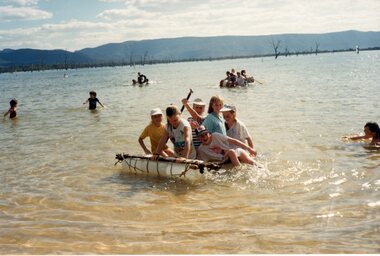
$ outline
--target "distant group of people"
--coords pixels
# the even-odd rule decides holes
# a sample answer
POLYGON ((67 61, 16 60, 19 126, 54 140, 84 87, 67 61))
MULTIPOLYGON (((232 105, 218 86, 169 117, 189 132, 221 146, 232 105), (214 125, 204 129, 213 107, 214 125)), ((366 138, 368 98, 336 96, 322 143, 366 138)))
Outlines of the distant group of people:
POLYGON ((236 72, 234 68, 232 68, 231 71, 226 71, 226 77, 220 81, 220 87, 232 87, 245 86, 249 83, 253 83, 255 81, 253 77, 248 77, 245 70, 241 70, 240 72, 236 72))
POLYGON ((223 99, 218 96, 213 96, 210 100, 208 108, 208 115, 204 116, 206 104, 199 98, 195 99, 191 107, 187 99, 183 99, 182 103, 191 115, 187 120, 183 118, 179 109, 174 105, 168 106, 165 111, 167 123, 163 124, 163 114, 161 110, 157 108, 151 110, 151 122, 145 128, 139 137, 138 141, 145 153, 148 154, 195 159, 195 158, 206 161, 216 161, 220 162, 229 161, 235 166, 239 166, 241 163, 254 164, 254 157, 257 153, 254 148, 253 140, 246 127, 240 120, 236 118, 236 107, 232 105, 224 104, 223 99), (144 139, 149 137, 151 145, 151 151, 145 146, 144 139), (173 144, 173 149, 169 148, 166 144, 170 140, 173 144))
POLYGON ((145 85, 149 84, 149 79, 143 74, 139 72, 138 72, 137 76, 137 80, 135 79, 132 80, 132 84, 135 85, 145 85))

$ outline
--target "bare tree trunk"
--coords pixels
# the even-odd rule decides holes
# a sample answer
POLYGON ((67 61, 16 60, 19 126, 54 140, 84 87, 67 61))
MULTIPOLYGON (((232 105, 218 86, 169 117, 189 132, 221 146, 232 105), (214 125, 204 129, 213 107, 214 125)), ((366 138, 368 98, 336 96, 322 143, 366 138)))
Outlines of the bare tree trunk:
POLYGON ((279 45, 280 47, 281 40, 277 40, 275 43, 273 39, 272 40, 272 44, 274 51, 275 55, 275 59, 277 59, 280 54, 280 52, 278 51, 279 45))
POLYGON ((315 54, 317 55, 319 51, 319 47, 320 43, 315 42, 316 49, 315 50, 315 54))

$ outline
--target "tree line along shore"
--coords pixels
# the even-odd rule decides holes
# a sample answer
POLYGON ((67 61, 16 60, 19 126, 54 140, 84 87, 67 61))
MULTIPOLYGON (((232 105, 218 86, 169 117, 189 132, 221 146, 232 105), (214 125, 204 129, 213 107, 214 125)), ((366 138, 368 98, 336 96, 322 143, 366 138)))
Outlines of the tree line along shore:
MULTIPOLYGON (((28 72, 50 70, 67 70, 71 69, 92 68, 126 66, 163 64, 183 62, 212 61, 230 59, 255 58, 274 57, 277 59, 279 57, 288 57, 302 55, 315 55, 329 53, 352 52, 358 53, 357 49, 349 48, 350 49, 332 50, 321 50, 299 51, 292 52, 286 50, 282 52, 277 52, 269 54, 252 55, 242 56, 228 56, 212 58, 211 57, 205 58, 192 58, 173 60, 174 59, 151 60, 146 60, 142 59, 142 57, 140 61, 123 61, 101 62, 79 63, 64 63, 48 64, 44 64, 42 59, 40 63, 28 64, 22 64, 6 66, 0 66, 0 73, 28 72)), ((380 47, 372 47, 360 49, 360 51, 367 51, 380 50, 380 47)))

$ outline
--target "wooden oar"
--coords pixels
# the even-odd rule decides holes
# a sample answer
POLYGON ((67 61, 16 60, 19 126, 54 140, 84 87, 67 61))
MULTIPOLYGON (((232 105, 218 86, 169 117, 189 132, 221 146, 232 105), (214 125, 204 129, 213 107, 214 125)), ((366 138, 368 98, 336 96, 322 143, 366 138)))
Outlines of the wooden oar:
POLYGON ((258 82, 259 84, 263 85, 263 82, 261 82, 255 78, 254 77, 254 81, 258 82))
MULTIPOLYGON (((221 163, 203 162, 205 161, 200 160, 186 159, 171 157, 167 157, 157 156, 156 161, 179 163, 195 165, 202 171, 203 171, 205 167, 212 170, 217 170, 221 169, 221 163)), ((145 159, 152 160, 152 156, 141 156, 125 154, 116 154, 116 157, 115 157, 118 161, 115 165, 119 162, 129 158, 145 159)))
MULTIPOLYGON (((190 97, 193 92, 193 91, 191 88, 189 93, 190 94, 188 94, 186 99, 189 100, 190 97)), ((185 107, 184 104, 181 109, 181 113, 182 113, 185 107)))

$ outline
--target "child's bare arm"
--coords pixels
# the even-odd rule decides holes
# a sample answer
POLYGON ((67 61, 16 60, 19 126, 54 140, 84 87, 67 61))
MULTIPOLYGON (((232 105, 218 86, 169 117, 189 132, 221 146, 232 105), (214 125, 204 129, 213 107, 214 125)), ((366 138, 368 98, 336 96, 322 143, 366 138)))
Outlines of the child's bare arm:
POLYGON ((10 110, 8 110, 8 111, 4 113, 4 119, 10 112, 10 110))

